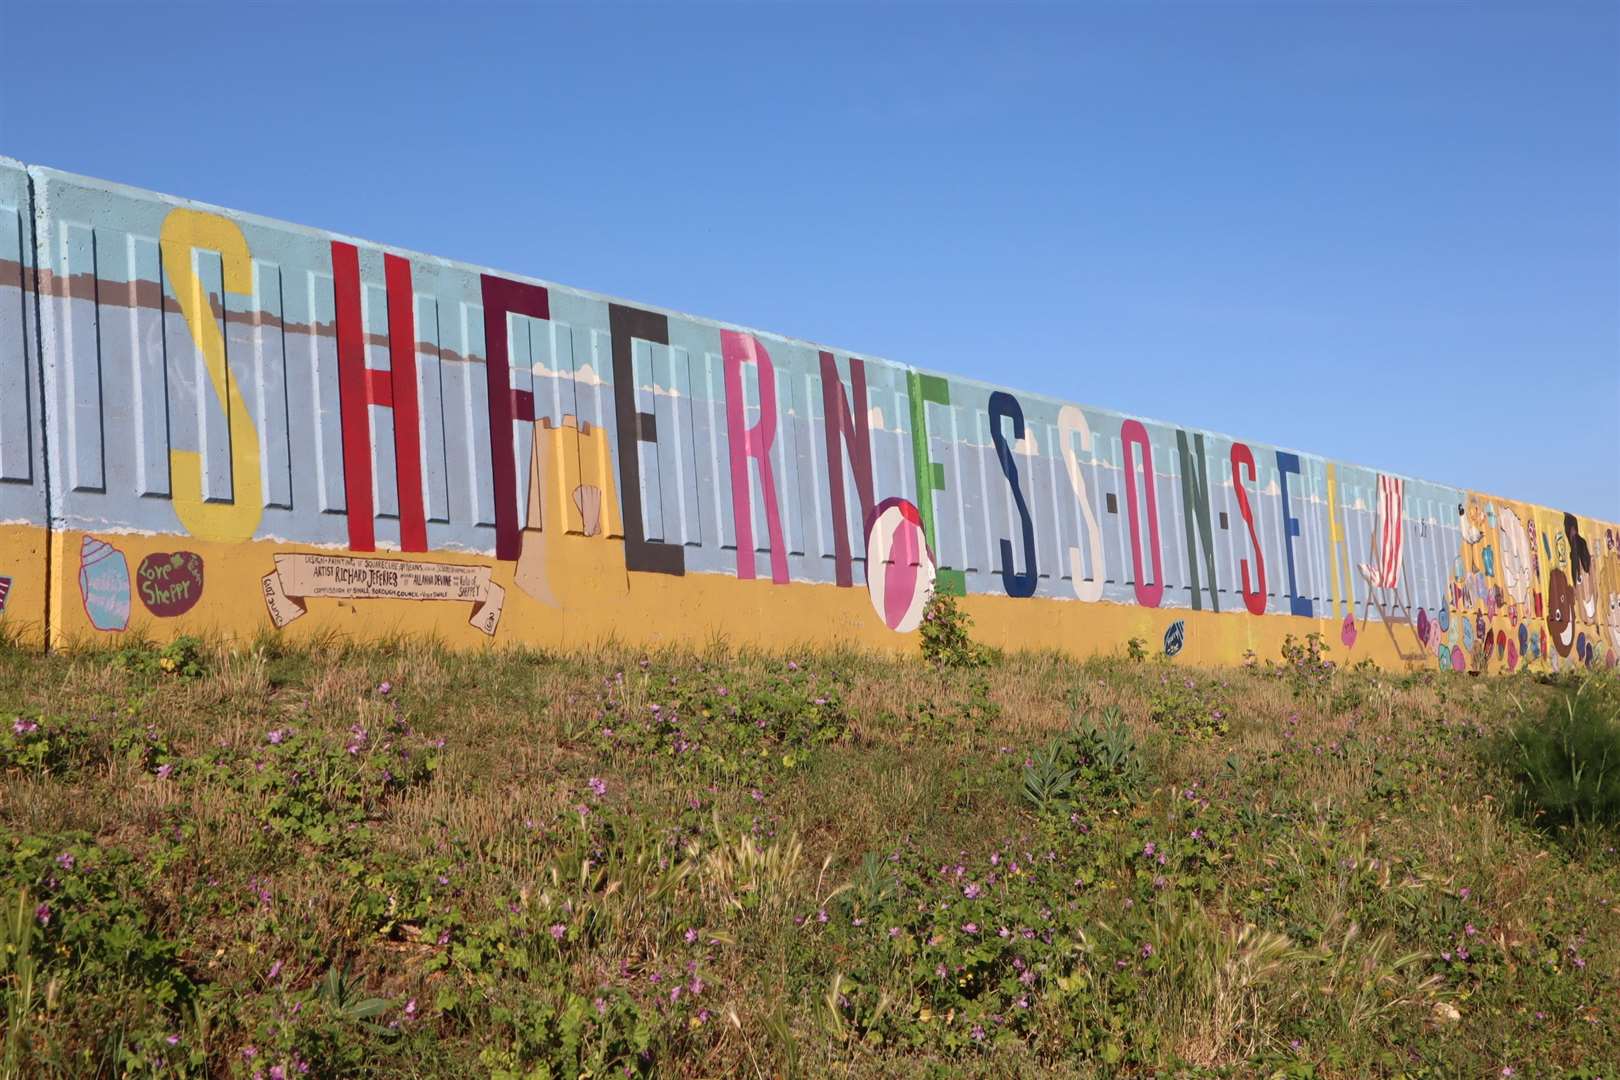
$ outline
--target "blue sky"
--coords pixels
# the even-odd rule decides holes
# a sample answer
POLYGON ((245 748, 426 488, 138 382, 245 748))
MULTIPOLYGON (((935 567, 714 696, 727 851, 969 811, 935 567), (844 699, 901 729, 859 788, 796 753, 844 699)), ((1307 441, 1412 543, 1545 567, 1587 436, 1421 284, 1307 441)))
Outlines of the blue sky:
POLYGON ((12 73, 0 89, 0 153, 1025 389, 1620 521, 1620 6, 1611 3, 1421 4, 786 5, 654 6, 80 3, 0 0, 0 29, 12 73))

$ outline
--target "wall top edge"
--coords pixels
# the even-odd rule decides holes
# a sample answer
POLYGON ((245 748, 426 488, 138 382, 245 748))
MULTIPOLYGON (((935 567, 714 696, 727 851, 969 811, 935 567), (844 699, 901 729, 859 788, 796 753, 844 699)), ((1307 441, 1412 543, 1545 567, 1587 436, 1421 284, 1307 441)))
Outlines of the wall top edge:
POLYGON ((1003 391, 1022 399, 1060 406, 1074 404, 1094 414, 1176 430, 1218 441, 1237 442, 1296 455, 1303 461, 1358 468, 1412 482, 1457 490, 1486 500, 1546 507, 1528 499, 1507 497, 1414 476, 1390 469, 1330 458, 1318 453, 1100 406, 1067 402, 1048 394, 991 383, 973 376, 929 369, 868 353, 574 286, 544 278, 422 252, 329 229, 310 226, 247 211, 36 164, 0 155, 0 165, 26 171, 37 187, 36 214, 47 216, 51 184, 65 185, 226 216, 251 225, 324 241, 335 240, 454 271, 489 275, 556 290, 599 303, 627 306, 723 331, 737 331, 787 346, 851 357, 986 392, 1003 391))

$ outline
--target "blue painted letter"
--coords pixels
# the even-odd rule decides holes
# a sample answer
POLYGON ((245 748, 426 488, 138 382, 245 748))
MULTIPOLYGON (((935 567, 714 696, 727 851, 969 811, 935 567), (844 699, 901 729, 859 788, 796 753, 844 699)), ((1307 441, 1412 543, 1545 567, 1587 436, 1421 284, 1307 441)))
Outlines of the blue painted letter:
POLYGON ((1290 473, 1300 476, 1301 468, 1298 455, 1278 450, 1276 456, 1279 473, 1280 494, 1284 529, 1283 541, 1285 550, 1291 611, 1296 616, 1313 617, 1314 611, 1310 598, 1301 596, 1298 592, 1292 538, 1300 536, 1300 521, 1293 515, 1289 496, 1288 477, 1290 473))
POLYGON ((1011 597, 1028 597, 1034 594, 1037 582, 1036 550, 1032 519, 1020 487, 1015 459, 1002 429, 1002 419, 1012 419, 1014 438, 1022 440, 1026 434, 1022 409, 1014 396, 997 390, 990 395, 989 408, 992 438, 1002 470, 1009 482, 1020 518, 1026 570, 1021 574, 1014 571, 1012 544, 1007 538, 999 540, 1004 590, 1011 597))

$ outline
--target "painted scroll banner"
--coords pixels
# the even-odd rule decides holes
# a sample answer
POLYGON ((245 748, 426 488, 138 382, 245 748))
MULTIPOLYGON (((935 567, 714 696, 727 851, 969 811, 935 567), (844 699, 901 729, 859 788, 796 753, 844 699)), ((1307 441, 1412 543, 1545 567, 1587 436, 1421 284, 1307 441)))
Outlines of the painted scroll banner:
POLYGON ((307 613, 306 601, 311 597, 341 599, 395 599, 468 602, 474 605, 468 623, 490 636, 496 632, 504 606, 504 589, 492 582, 490 567, 299 553, 274 555, 276 569, 262 578, 263 592, 269 615, 278 630, 307 613))

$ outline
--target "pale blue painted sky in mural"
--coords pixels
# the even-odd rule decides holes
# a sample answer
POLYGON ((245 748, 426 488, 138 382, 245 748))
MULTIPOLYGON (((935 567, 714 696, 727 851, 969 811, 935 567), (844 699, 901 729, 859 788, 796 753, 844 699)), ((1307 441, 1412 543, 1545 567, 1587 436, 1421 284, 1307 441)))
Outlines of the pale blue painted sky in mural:
POLYGON ((354 3, 78 5, 0 0, 10 75, 0 90, 0 153, 852 349, 871 355, 1610 518, 1620 517, 1620 12, 1614 4, 1156 4, 1049 7, 610 6, 402 7, 354 3))

